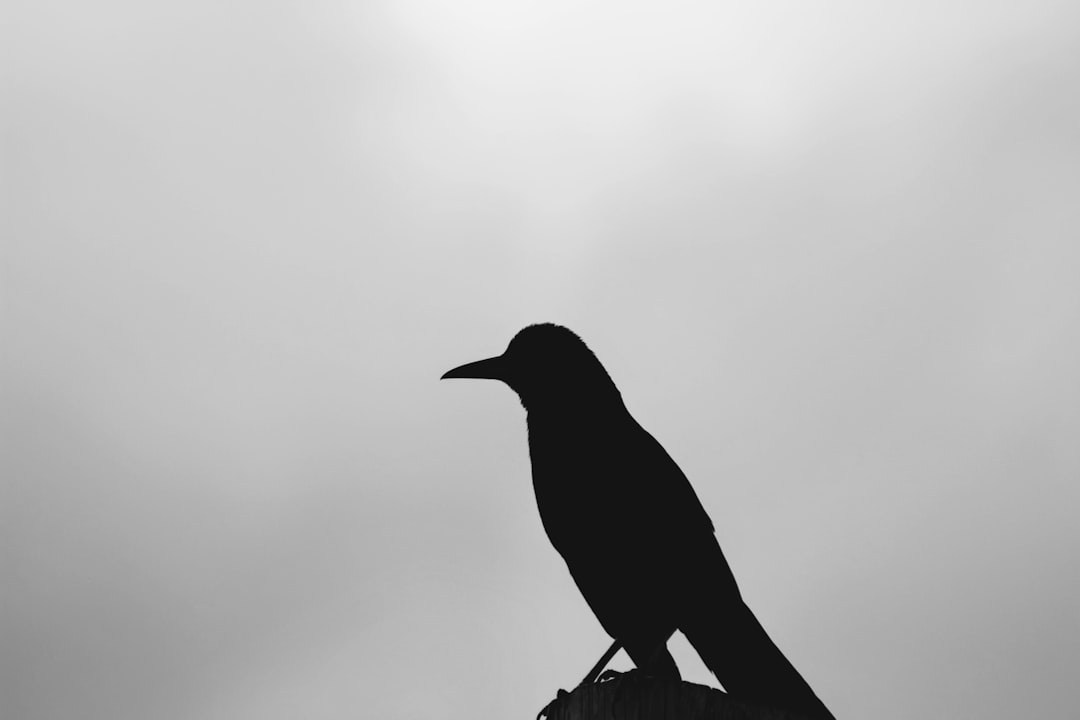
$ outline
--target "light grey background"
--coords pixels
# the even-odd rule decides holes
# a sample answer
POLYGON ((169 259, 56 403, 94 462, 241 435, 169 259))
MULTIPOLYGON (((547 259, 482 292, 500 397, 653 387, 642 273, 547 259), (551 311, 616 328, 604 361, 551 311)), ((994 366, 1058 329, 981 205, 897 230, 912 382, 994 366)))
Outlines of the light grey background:
MULTIPOLYGON (((1075 1, 795 2, 228 2, 15 2, 5 5, 2 186, 3 447, 0 512, 0 715, 9 720, 190 720, 526 718, 585 671, 608 643, 540 529, 531 492, 522 412, 511 392, 494 383, 437 382, 446 368, 498 352, 521 325, 551 319, 578 330, 606 364, 638 419, 663 442, 697 486, 748 599, 777 641, 841 719, 1075 717, 1080 655, 1080 241, 1080 11, 1075 1)), ((689 680, 713 682, 683 640, 674 647, 689 680)))

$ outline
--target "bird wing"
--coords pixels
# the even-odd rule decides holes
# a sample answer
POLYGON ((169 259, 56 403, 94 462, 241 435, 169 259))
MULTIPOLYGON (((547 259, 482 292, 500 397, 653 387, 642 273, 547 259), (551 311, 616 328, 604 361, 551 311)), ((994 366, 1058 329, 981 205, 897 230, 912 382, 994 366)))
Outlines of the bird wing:
POLYGON ((553 544, 562 555, 579 589, 607 632, 623 641, 629 636, 666 637, 675 627, 689 592, 689 581, 705 572, 724 576, 735 586, 726 562, 719 568, 712 557, 704 568, 703 549, 716 543, 712 523, 685 475, 663 447, 627 413, 577 435, 573 442, 563 435, 560 458, 573 457, 573 462, 554 467, 545 464, 546 452, 533 452, 534 474, 543 523, 553 544))

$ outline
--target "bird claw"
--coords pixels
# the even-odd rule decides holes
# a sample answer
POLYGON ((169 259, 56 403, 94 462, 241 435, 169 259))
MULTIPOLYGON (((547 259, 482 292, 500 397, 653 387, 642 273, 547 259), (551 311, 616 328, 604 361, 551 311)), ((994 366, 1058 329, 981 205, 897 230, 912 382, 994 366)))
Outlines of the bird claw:
POLYGON ((607 669, 596 678, 595 683, 599 684, 615 680, 622 680, 624 676, 633 673, 640 672, 635 668, 628 671, 619 671, 612 669, 607 669))
POLYGON ((536 716, 536 720, 540 720, 542 717, 547 718, 551 716, 553 710, 570 694, 565 690, 560 688, 557 691, 556 697, 541 709, 536 716))
POLYGON ((646 678, 651 677, 639 668, 635 667, 625 671, 620 671, 612 669, 606 670, 598 676, 595 682, 599 684, 614 681, 621 683, 626 682, 635 682, 646 678))
MULTIPOLYGON (((615 682, 615 689, 610 710, 613 718, 617 704, 621 699, 621 694, 625 683, 634 682, 647 677, 639 668, 633 668, 626 671, 620 671, 609 669, 600 674, 593 682, 597 684, 615 682)), ((556 697, 537 713, 536 720, 543 718, 550 718, 560 703, 571 694, 560 687, 557 691, 556 697)), ((579 687, 588 683, 583 682, 579 687)))
POLYGON ((623 701, 623 695, 629 684, 636 683, 648 677, 640 668, 633 668, 623 672, 610 669, 604 671, 597 679, 596 683, 613 683, 613 690, 609 710, 609 714, 613 720, 617 717, 617 705, 623 701))

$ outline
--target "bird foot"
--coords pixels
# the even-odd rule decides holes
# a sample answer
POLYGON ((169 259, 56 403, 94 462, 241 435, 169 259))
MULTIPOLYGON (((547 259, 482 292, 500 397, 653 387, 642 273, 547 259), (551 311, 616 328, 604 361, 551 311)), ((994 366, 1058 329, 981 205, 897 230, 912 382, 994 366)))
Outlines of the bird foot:
POLYGON ((566 697, 568 697, 570 693, 565 690, 560 688, 557 691, 556 697, 541 709, 536 716, 536 720, 540 720, 542 718, 549 718, 566 697))
POLYGON ((609 710, 610 717, 614 720, 617 716, 617 706, 623 702, 626 690, 642 680, 650 677, 637 667, 624 672, 608 669, 597 678, 596 683, 612 683, 613 690, 609 710))
MULTIPOLYGON (((623 701, 623 693, 629 686, 654 677, 647 674, 637 667, 626 671, 620 671, 609 669, 600 674, 593 682, 596 684, 613 683, 612 699, 609 711, 612 718, 616 717, 617 705, 623 701)), ((536 719, 549 718, 556 712, 559 706, 571 694, 563 689, 559 689, 555 698, 537 713, 536 719)), ((587 681, 578 686, 587 685, 587 681)))
MULTIPOLYGON (((598 684, 613 681, 617 683, 615 687, 617 697, 623 682, 632 682, 646 676, 639 669, 635 668, 623 672, 607 669, 591 682, 598 684)), ((560 688, 557 692, 556 697, 540 710, 536 716, 536 720, 551 717, 561 703, 569 696, 570 692, 560 688)), ((578 685, 579 688, 590 683, 587 679, 578 685)))
POLYGON ((597 684, 612 681, 624 682, 641 680, 647 677, 644 672, 637 668, 633 668, 626 671, 620 671, 609 669, 600 674, 595 681, 597 684))

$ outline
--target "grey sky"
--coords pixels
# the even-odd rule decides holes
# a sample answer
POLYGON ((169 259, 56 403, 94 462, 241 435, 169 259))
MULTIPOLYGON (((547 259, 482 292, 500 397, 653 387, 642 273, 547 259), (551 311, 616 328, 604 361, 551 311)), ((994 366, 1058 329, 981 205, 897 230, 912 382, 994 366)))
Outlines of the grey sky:
MULTIPOLYGON (((683 466, 710 513, 745 594, 772 635, 839 718, 1066 717, 1080 663, 1080 282, 1080 12, 1074 2, 795 3, 319 2, 15 3, 7 12, 2 104, 2 370, 0 714, 13 720, 151 718, 186 720, 530 718, 556 690, 576 680, 608 643, 541 530, 531 493, 522 408, 496 383, 437 382, 444 369, 500 351, 521 325, 550 319, 576 329, 604 361, 633 412, 683 466)), ((689 680, 714 683, 684 641, 673 648, 689 680)))

